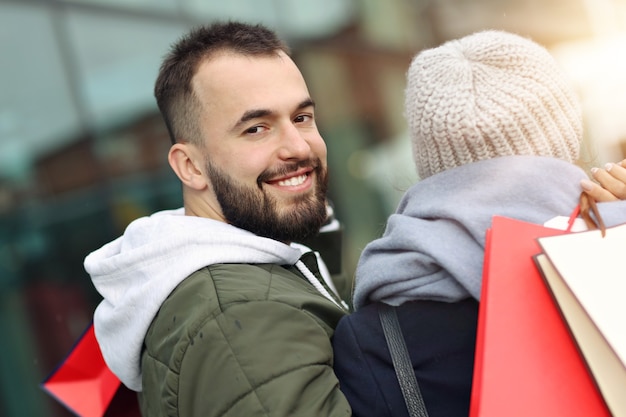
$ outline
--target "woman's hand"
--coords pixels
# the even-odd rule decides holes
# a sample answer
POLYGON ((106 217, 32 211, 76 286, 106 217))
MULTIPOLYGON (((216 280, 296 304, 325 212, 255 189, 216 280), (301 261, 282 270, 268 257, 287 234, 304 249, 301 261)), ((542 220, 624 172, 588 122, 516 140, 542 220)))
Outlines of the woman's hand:
POLYGON ((620 162, 616 163, 608 163, 602 168, 591 168, 591 174, 597 183, 590 180, 581 180, 581 186, 587 194, 598 202, 602 202, 620 200, 626 200, 626 158, 620 162))

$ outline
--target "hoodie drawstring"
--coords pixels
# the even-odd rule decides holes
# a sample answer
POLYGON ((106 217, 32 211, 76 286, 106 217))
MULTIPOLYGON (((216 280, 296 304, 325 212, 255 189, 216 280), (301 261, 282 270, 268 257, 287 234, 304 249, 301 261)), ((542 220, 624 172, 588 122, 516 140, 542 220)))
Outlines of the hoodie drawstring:
POLYGON ((323 296, 331 301, 340 308, 348 310, 347 304, 341 299, 341 306, 337 301, 327 290, 317 278, 306 266, 301 260, 298 260, 295 265, 298 269, 304 276, 323 296))

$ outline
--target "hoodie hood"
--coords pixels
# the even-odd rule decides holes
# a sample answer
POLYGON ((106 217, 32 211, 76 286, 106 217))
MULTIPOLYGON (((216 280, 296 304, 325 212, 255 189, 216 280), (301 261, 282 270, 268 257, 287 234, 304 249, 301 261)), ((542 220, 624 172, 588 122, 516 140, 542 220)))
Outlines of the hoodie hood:
POLYGON ((129 225, 122 236, 85 257, 84 267, 91 276, 94 286, 104 298, 94 312, 94 327, 96 336, 107 365, 126 386, 136 391, 141 391, 140 357, 142 344, 148 328, 163 302, 179 283, 194 272, 206 266, 219 263, 274 263, 282 265, 294 265, 303 253, 304 247, 293 247, 268 238, 263 238, 225 223, 201 217, 185 216, 183 208, 175 210, 161 211, 150 216, 137 219, 129 225))
POLYGON ((532 156, 508 156, 472 163, 442 172, 417 183, 405 193, 395 214, 390 216, 383 236, 366 246, 357 265, 354 294, 355 310, 370 302, 379 301, 396 306, 407 301, 420 299, 452 302, 471 297, 479 299, 481 289, 485 234, 495 214, 541 225, 555 216, 569 216, 577 206, 581 192, 580 181, 588 176, 579 167, 555 158, 532 156))

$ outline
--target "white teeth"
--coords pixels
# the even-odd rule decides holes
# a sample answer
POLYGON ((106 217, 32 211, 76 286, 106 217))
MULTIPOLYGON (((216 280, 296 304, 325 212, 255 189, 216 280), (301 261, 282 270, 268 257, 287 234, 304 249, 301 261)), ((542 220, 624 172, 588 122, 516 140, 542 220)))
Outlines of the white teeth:
POLYGON ((279 181, 277 185, 284 186, 296 186, 301 184, 305 181, 307 176, 305 175, 300 175, 302 176, 293 177, 286 180, 279 181))

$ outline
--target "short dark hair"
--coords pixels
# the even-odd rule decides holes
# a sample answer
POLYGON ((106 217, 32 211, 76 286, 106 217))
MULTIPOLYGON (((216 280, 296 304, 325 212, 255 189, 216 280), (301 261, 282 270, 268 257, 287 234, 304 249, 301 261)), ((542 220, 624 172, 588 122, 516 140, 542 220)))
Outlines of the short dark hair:
POLYGON ((237 22, 218 22, 207 26, 196 27, 186 34, 173 45, 161 65, 154 89, 157 104, 166 124, 172 144, 182 140, 194 143, 200 143, 201 135, 199 127, 200 103, 193 90, 191 82, 200 64, 212 55, 221 51, 231 51, 244 55, 271 55, 281 51, 290 54, 289 46, 279 38, 275 32, 259 24, 255 25, 237 22))

